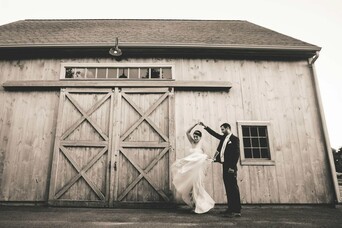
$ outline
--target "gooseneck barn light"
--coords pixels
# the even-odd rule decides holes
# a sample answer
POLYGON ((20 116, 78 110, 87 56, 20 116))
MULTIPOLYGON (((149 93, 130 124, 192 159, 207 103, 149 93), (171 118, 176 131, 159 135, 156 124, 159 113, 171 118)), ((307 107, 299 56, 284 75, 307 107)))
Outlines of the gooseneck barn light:
POLYGON ((122 55, 122 52, 120 48, 119 50, 118 43, 118 37, 116 37, 115 47, 113 47, 109 50, 109 54, 113 56, 118 57, 122 55))

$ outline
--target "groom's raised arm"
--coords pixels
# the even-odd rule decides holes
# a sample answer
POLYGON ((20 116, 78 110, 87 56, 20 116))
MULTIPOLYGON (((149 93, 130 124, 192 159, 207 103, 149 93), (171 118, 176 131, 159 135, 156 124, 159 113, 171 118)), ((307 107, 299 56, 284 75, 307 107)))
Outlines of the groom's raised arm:
POLYGON ((223 138, 221 137, 225 137, 224 136, 216 132, 209 127, 205 125, 201 122, 200 124, 203 126, 206 131, 214 137, 220 140, 223 138))

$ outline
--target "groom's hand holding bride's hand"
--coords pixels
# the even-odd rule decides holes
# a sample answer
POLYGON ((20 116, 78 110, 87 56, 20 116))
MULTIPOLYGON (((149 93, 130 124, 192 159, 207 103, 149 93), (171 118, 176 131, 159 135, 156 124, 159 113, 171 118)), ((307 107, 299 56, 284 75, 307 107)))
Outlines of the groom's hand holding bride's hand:
POLYGON ((199 122, 198 124, 204 127, 206 127, 203 122, 199 122))

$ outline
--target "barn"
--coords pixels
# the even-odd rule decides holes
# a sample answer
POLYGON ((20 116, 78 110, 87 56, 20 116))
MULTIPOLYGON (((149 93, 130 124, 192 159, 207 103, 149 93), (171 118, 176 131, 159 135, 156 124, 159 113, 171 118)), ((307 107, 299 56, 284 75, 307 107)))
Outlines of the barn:
MULTIPOLYGON (((182 203, 172 185, 170 166, 176 159, 186 156, 190 147, 185 134, 186 130, 196 122, 202 121, 217 131, 223 122, 231 123, 233 133, 240 138, 240 156, 238 177, 242 204, 270 204, 336 204, 339 194, 314 64, 321 48, 249 22, 236 20, 132 20, 124 19, 104 20, 84 19, 80 20, 23 20, 0 26, 0 201, 2 205, 24 204, 90 207, 118 207, 132 205, 173 205, 182 203)), ((212 163, 207 173, 205 184, 209 193, 219 205, 226 203, 220 165, 212 163)), ((203 131, 203 144, 206 152, 210 157, 214 154, 218 141, 203 131)))

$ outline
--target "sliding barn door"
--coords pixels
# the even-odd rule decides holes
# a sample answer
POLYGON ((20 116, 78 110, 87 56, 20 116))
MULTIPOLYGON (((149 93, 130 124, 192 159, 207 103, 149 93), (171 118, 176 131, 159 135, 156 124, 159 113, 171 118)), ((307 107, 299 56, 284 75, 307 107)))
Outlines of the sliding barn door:
POLYGON ((111 151, 113 108, 113 89, 62 89, 60 95, 60 101, 52 169, 49 196, 49 203, 53 205, 92 206, 107 206, 109 201, 109 188, 111 155, 111 151))
POLYGON ((117 136, 118 140, 116 144, 115 159, 116 178, 115 179, 114 201, 119 202, 170 202, 170 175, 169 168, 172 158, 173 138, 173 113, 172 92, 167 88, 132 88, 130 89, 126 88, 119 91, 119 102, 120 112, 118 117, 119 123, 117 131, 117 136))
POLYGON ((61 89, 60 100, 54 151, 50 183, 49 204, 64 206, 115 206, 121 203, 154 203, 170 201, 170 163, 175 159, 172 151, 174 147, 173 112, 173 91, 166 88, 117 88, 113 89, 61 89))

